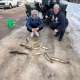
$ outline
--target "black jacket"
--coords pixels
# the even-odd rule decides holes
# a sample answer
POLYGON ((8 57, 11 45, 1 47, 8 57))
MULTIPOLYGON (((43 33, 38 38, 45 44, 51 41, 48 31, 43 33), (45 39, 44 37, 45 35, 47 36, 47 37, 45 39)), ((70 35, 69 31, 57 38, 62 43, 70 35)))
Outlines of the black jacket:
POLYGON ((63 12, 58 12, 60 13, 56 15, 53 13, 51 13, 51 18, 52 16, 51 21, 53 24, 54 25, 55 25, 58 30, 65 30, 68 25, 68 20, 63 12))

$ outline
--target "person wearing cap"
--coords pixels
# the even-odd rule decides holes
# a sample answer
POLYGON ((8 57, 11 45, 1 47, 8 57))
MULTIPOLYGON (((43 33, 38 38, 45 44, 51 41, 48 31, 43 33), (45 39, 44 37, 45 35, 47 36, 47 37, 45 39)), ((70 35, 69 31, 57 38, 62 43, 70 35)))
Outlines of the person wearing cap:
POLYGON ((52 18, 51 19, 50 28, 56 32, 55 38, 56 37, 58 37, 58 40, 61 41, 62 41, 65 31, 68 25, 68 20, 65 15, 61 10, 59 5, 57 4, 55 4, 51 12, 52 18))
POLYGON ((31 31, 31 37, 37 36, 38 38, 39 36, 39 30, 40 32, 43 28, 43 24, 42 20, 38 17, 38 11, 37 10, 33 10, 31 11, 31 15, 27 20, 27 24, 26 22, 27 29, 30 33, 31 31))

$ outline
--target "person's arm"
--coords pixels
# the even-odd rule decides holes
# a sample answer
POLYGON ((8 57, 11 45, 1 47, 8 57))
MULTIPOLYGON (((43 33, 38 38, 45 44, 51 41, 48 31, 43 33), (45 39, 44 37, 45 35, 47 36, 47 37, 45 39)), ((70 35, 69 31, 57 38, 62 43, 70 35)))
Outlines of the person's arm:
POLYGON ((30 29, 31 31, 32 29, 31 25, 30 27, 31 22, 31 18, 30 16, 27 20, 26 25, 26 27, 30 29))
POLYGON ((59 18, 60 24, 58 27, 59 30, 65 30, 65 29, 67 26, 68 25, 67 22, 66 16, 63 14, 61 14, 59 18))
POLYGON ((38 28, 44 27, 43 26, 43 21, 39 18, 38 20, 39 24, 38 28))

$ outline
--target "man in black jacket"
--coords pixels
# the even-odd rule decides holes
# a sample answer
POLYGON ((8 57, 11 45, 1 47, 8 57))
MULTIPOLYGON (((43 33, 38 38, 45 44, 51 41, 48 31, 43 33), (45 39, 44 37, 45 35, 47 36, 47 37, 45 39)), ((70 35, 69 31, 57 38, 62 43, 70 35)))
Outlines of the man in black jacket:
POLYGON ((55 36, 60 38, 57 40, 62 41, 62 39, 64 35, 66 29, 68 25, 68 21, 65 15, 61 10, 59 5, 57 4, 55 4, 53 8, 53 10, 52 10, 50 15, 52 15, 51 21, 50 25, 51 29, 55 30, 56 34, 55 36))

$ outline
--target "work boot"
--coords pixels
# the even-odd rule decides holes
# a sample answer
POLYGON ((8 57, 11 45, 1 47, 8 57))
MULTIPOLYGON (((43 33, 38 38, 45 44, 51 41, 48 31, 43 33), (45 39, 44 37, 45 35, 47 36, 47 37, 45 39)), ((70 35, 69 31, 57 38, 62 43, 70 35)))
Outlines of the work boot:
POLYGON ((58 41, 62 41, 61 37, 60 39, 59 37, 58 41))

